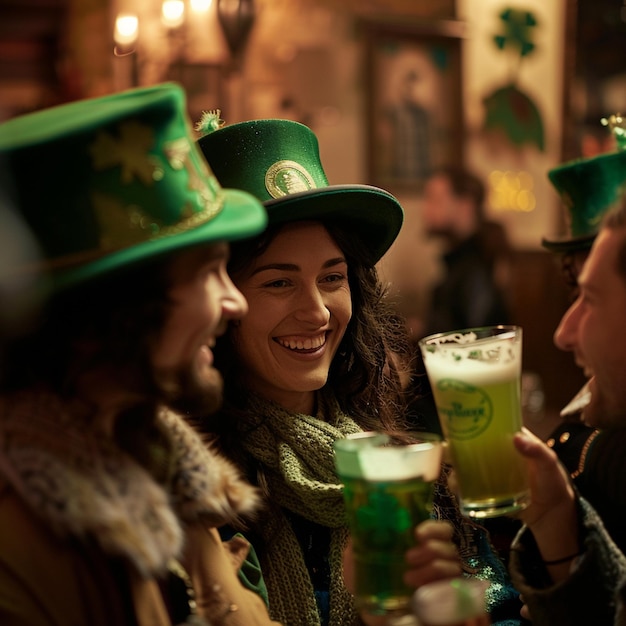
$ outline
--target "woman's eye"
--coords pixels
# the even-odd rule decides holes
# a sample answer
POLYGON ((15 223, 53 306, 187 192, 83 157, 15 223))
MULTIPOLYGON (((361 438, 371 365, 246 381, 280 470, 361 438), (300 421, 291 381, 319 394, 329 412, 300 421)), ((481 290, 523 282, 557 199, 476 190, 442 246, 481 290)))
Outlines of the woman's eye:
POLYGON ((333 274, 326 276, 324 279, 325 282, 337 282, 345 280, 346 277, 342 274, 333 274))
POLYGON ((288 281, 284 279, 277 279, 275 280, 269 281, 265 283, 264 282, 264 287, 272 287, 277 288, 284 287, 289 285, 288 281))

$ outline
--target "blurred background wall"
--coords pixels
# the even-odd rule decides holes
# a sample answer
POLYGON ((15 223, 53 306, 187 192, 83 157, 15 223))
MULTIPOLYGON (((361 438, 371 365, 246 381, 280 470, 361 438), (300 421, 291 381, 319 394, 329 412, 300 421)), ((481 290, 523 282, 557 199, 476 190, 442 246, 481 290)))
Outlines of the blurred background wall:
POLYGON ((420 220, 421 182, 419 174, 399 175, 389 167, 394 141, 384 123, 385 111, 402 104, 403 81, 412 79, 414 105, 423 108, 434 129, 429 148, 433 164, 450 161, 467 165, 486 181, 488 192, 487 214, 505 226, 514 246, 514 262, 508 279, 515 321, 525 328, 524 369, 537 373, 545 391, 547 413, 554 413, 575 393, 583 378, 570 357, 552 346, 552 334, 568 301, 554 258, 540 247, 541 236, 556 234, 564 229, 563 209, 546 176, 547 170, 566 160, 614 149, 600 118, 623 110, 625 98, 626 9, 619 0, 271 0, 0 0, 0 119, 65 102, 168 80, 180 81, 187 91, 191 121, 196 121, 203 110, 219 108, 226 123, 259 117, 285 117, 310 125, 319 137, 322 158, 331 183, 371 183, 387 188, 398 196, 406 209, 406 223, 397 242, 379 266, 401 311, 414 320, 424 315, 429 287, 441 272, 435 246, 423 236, 420 220))

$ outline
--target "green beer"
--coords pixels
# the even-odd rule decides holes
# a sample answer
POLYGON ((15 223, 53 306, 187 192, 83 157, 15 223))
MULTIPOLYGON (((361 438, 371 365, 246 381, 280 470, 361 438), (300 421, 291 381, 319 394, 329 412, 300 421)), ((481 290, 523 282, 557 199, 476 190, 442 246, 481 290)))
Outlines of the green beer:
POLYGON ((355 478, 344 478, 344 497, 354 548, 356 583, 358 591, 357 603, 360 608, 375 613, 391 612, 407 607, 414 590, 404 585, 403 576, 406 570, 405 552, 415 544, 414 531, 416 525, 430 517, 434 487, 432 482, 424 482, 418 478, 395 482, 373 482, 355 478))
POLYGON ((520 430, 522 424, 519 381, 516 377, 507 381, 477 386, 453 379, 441 379, 434 384, 433 391, 441 424, 449 443, 454 466, 461 469, 457 473, 464 511, 470 512, 514 502, 527 491, 527 483, 523 459, 514 450, 512 440, 514 433, 520 430))
POLYGON ((528 479, 524 461, 514 448, 512 436, 522 428, 521 393, 520 385, 521 369, 521 330, 517 327, 497 327, 452 332, 425 338, 420 343, 425 365, 431 385, 442 429, 448 442, 457 477, 463 513, 471 517, 489 517, 513 512, 527 505, 528 479))
POLYGON ((335 462, 338 475, 344 486, 343 493, 347 520, 353 541, 355 563, 356 603, 359 608, 373 614, 384 614, 408 610, 413 591, 404 584, 403 577, 406 570, 405 553, 415 542, 414 532, 416 525, 430 517, 435 482, 440 473, 442 450, 441 437, 425 433, 402 433, 397 439, 388 434, 370 432, 352 435, 335 441, 335 462))

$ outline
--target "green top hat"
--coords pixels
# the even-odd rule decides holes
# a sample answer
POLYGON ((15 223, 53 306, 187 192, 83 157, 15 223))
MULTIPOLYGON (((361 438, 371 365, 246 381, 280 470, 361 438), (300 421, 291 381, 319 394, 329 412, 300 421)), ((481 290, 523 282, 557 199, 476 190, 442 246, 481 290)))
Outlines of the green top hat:
POLYGON ((542 238, 542 246, 554 252, 572 252, 585 250, 590 248, 599 229, 603 216, 615 203, 625 190, 626 180, 626 148, 621 115, 614 115, 608 119, 603 119, 602 123, 609 126, 616 139, 617 151, 598 155, 590 158, 581 158, 561 165, 548 172, 548 177, 560 195, 565 206, 569 234, 551 239, 542 238))
POLYGON ((222 189, 197 147, 191 133, 183 90, 177 84, 163 84, 62 105, 13 119, 0 125, 0 162, 10 183, 17 207, 40 247, 42 267, 50 277, 53 289, 61 289, 122 267, 189 246, 221 240, 234 240, 257 234, 267 225, 266 212, 257 200, 245 192, 222 189))
POLYGON ((223 185, 239 187, 251 193, 263 202, 267 210, 270 224, 302 220, 329 220, 343 222, 361 238, 370 254, 370 263, 375 264, 389 248, 399 233, 404 215, 399 202, 389 193, 376 187, 364 185, 329 185, 320 160, 317 137, 307 126, 291 120, 273 119, 249 121, 220 127, 219 111, 206 112, 196 129, 206 134, 197 141, 218 179, 223 185))

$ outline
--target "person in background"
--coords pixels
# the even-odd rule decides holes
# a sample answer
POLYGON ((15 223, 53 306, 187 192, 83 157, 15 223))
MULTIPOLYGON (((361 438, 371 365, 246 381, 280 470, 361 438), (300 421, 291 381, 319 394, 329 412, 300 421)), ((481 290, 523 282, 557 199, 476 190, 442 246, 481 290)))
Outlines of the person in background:
MULTIPOLYGON (((563 420, 547 438, 547 444, 552 447, 569 472, 578 490, 597 510, 611 536, 622 551, 626 553, 626 503, 625 492, 626 470, 623 466, 623 450, 626 443, 626 428, 601 430, 598 424, 581 418, 583 410, 591 395, 587 383, 561 412, 563 420)), ((561 197, 567 212, 567 231, 563 236, 543 238, 542 245, 556 256, 566 284, 570 289, 573 302, 578 295, 578 277, 597 234, 602 217, 619 198, 626 180, 626 154, 624 142, 618 126, 612 129, 616 137, 617 150, 564 163, 548 172, 549 179, 561 197)), ((555 343, 560 349, 569 350, 569 345, 563 341, 559 326, 555 334, 555 343)))
MULTIPOLYGON (((4 348, 7 367, 0 382, 0 623, 4 626, 170 626, 182 624, 244 626, 273 624, 261 596, 263 582, 242 536, 223 544, 215 527, 257 511, 259 495, 225 458, 208 449, 177 412, 214 412, 221 400, 221 378, 213 366, 212 347, 230 319, 242 317, 248 305, 227 276, 228 241, 258 234, 268 221, 263 207, 251 195, 221 188, 191 137, 183 89, 170 83, 73 103, 16 118, 0 125, 0 154, 6 193, 39 248, 47 298, 38 325, 8 340, 4 348)), ((25 263, 15 268, 16 276, 28 276, 40 266, 25 263)))
MULTIPOLYGON (((421 328, 414 336, 414 363, 407 389, 412 399, 409 411, 413 422, 428 424, 428 429, 441 433, 441 429, 428 379, 425 372, 417 342, 421 337, 439 332, 498 324, 511 323, 507 289, 512 259, 512 252, 505 230, 501 224, 486 220, 484 214, 485 186, 478 177, 463 167, 450 165, 432 170, 426 180, 423 193, 422 218, 426 236, 440 240, 442 255, 442 276, 429 295, 428 312, 421 328)), ((511 538, 506 540, 507 547, 511 538)))
MULTIPOLYGON (((510 569, 518 588, 522 594, 533 624, 573 626, 591 624, 610 624, 622 626, 626 623, 626 559, 607 533, 601 518, 585 498, 578 495, 566 470, 558 460, 555 451, 527 432, 516 435, 515 443, 518 450, 527 460, 531 479, 531 505, 519 515, 526 525, 512 544, 510 569)), ((578 279, 579 294, 565 315, 556 333, 557 344, 573 352, 579 365, 584 368, 589 378, 590 399, 581 412, 584 421, 608 432, 626 426, 626 345, 623 335, 623 323, 626 313, 626 204, 621 197, 616 207, 607 213, 578 279)), ((621 482, 621 476, 615 476, 616 482, 621 482)))
POLYGON ((506 289, 511 261, 511 250, 505 230, 499 223, 487 221, 484 214, 485 189, 482 180, 464 168, 456 166, 443 166, 431 172, 424 185, 422 218, 426 236, 439 238, 442 245, 443 276, 440 282, 435 285, 431 294, 429 312, 422 335, 451 330, 510 323, 511 317, 506 289))
MULTIPOLYGON (((258 120, 221 127, 215 114, 207 114, 201 123, 200 146, 221 184, 241 186, 265 202, 270 226, 259 238, 233 247, 228 271, 251 305, 248 316, 232 326, 216 347, 216 363, 225 376, 225 403, 215 444, 221 448, 264 493, 266 509, 245 531, 258 553, 268 588, 271 616, 287 624, 340 626, 359 623, 352 597, 345 587, 342 558, 348 536, 341 487, 334 470, 333 441, 356 431, 405 428, 405 399, 400 380, 409 355, 405 323, 396 316, 376 273, 376 263, 392 244, 403 222, 403 211, 395 198, 381 189, 364 185, 329 185, 319 158, 317 139, 308 127, 286 120, 258 120)), ((451 550, 449 525, 441 521, 418 527, 421 549, 409 556, 416 569, 408 577, 414 587, 439 577, 453 577, 459 574, 459 554, 466 574, 489 580, 489 606, 494 623, 519 623, 517 592, 513 589, 482 528, 461 517, 456 501, 448 490, 444 475, 437 488, 434 517, 453 524, 455 548, 451 550)), ((369 624, 377 617, 360 615, 369 624)))

